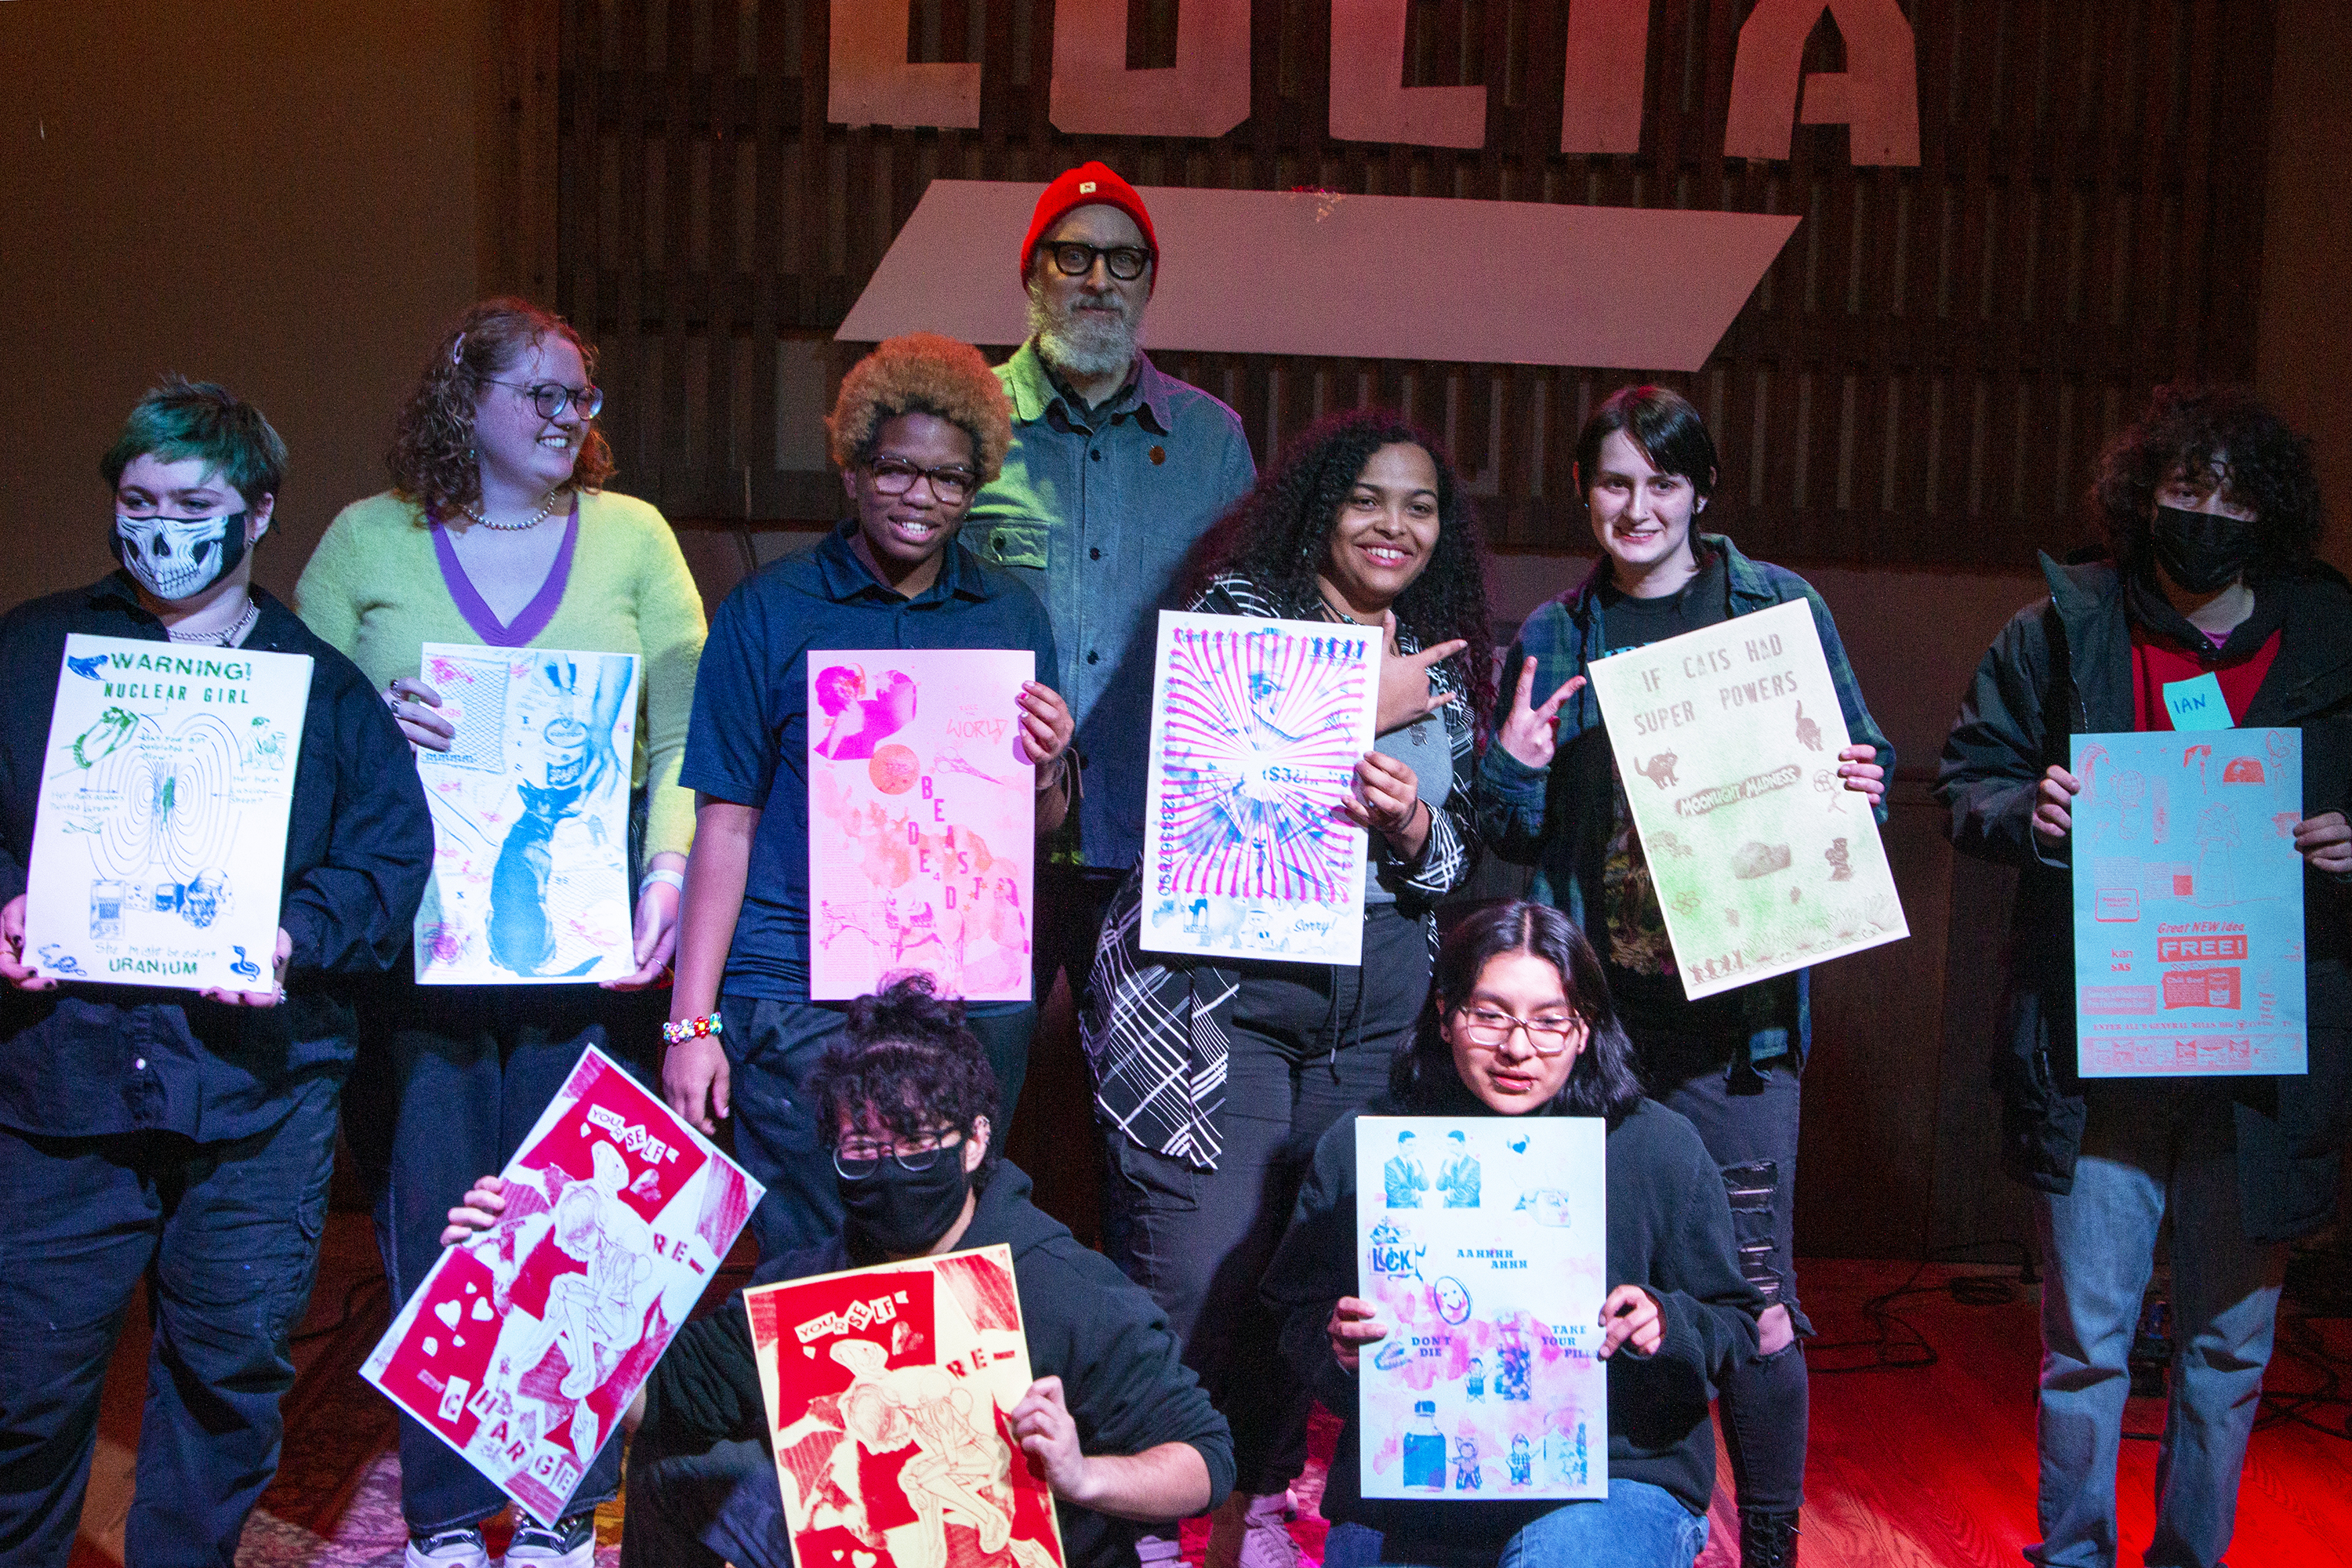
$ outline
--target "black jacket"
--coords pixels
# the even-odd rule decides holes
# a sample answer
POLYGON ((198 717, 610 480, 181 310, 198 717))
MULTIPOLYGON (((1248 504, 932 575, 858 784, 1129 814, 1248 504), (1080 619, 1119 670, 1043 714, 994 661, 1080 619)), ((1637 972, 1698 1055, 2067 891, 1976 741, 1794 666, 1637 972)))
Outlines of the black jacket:
MULTIPOLYGON (((2133 731, 2129 594, 2111 563, 2063 565, 2042 556, 2052 596, 2018 613, 1982 659, 1943 752, 1937 787, 1955 848, 2020 870, 2007 951, 2007 1047, 1995 1055, 1994 1080, 2002 1100, 2003 1164, 2018 1181, 2054 1194, 2070 1191, 2086 1110, 2076 1068, 2073 918, 2069 847, 2045 847, 2031 826, 2037 784, 2051 764, 2068 766, 2073 734, 2133 731)), ((2244 1224, 2254 1240, 2287 1240, 2321 1226, 2334 1211, 2352 1004, 2344 882, 2305 870, 2308 1072, 2305 1077, 2233 1079, 2244 1224)), ((2277 626, 2281 647, 2242 721, 2243 726, 2302 730, 2305 816, 2346 808, 2352 787, 2352 589, 2325 567, 2256 585, 2256 616, 2221 653, 2231 658, 2277 626)))
MULTIPOLYGON (((1754 1355, 1763 1298, 1740 1273, 1722 1173, 1686 1119, 1646 1098, 1608 1132, 1606 1146, 1607 1283, 1640 1285, 1660 1303, 1665 1327, 1662 1347, 1648 1358, 1622 1349, 1607 1362, 1610 1479, 1648 1482, 1671 1491, 1695 1515, 1707 1510, 1717 1467, 1709 1405, 1716 1385, 1736 1363, 1754 1355)), ((1288 1366, 1344 1424, 1321 1506, 1327 1519, 1359 1522, 1394 1535, 1391 1555, 1413 1562, 1410 1542, 1434 1540, 1460 1548, 1499 1550, 1514 1532, 1564 1503, 1365 1500, 1360 1495, 1357 1374, 1341 1367, 1330 1352, 1326 1327, 1339 1297, 1358 1294, 1355 1123, 1359 1115, 1492 1115, 1465 1091, 1441 1107, 1404 1106, 1386 1100, 1344 1116, 1322 1136, 1286 1234, 1266 1272, 1263 1293, 1282 1317, 1281 1347, 1288 1366)))
MULTIPOLYGON (((74 984, 36 994, 0 985, 0 1125, 51 1136, 89 1136, 162 1130, 208 1142, 243 1137, 274 1127, 299 1080, 349 1069, 356 1025, 352 983, 384 971, 407 945, 434 853, 427 805, 409 747, 366 677, 272 596, 254 589, 261 611, 244 649, 310 655, 314 662, 291 801, 279 923, 291 941, 285 1004, 263 1009, 220 1006, 185 990, 74 984)), ((24 603, 0 619, 0 903, 24 893, 47 737, 66 637, 74 632, 165 643, 162 624, 142 608, 131 582, 119 572, 89 587, 24 603)))
MULTIPOLYGON (((1200 1452, 1211 1477, 1213 1509, 1231 1491, 1235 1473, 1230 1430, 1186 1366, 1161 1310, 1144 1291, 1030 1202, 1031 1179, 1008 1162, 1000 1162, 982 1193, 959 1249, 1005 1244, 1013 1250, 1033 1376, 1059 1375, 1085 1453, 1131 1456, 1169 1442, 1187 1442, 1200 1452)), ((720 1441, 771 1438, 743 1298, 738 1292, 711 1317, 689 1323, 677 1334, 648 1384, 640 1436, 666 1454, 699 1452, 720 1441)), ((1136 1526, 1055 1500, 1069 1568, 1105 1568, 1134 1562, 1136 1526)), ((854 1258, 843 1237, 761 1263, 754 1285, 834 1272, 880 1260, 854 1258)))

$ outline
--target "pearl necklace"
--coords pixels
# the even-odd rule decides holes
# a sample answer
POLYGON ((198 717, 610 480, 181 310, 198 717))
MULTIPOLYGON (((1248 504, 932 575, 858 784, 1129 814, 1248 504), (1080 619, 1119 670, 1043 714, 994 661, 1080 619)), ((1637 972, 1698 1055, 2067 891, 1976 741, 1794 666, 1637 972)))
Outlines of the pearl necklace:
POLYGON ((484 512, 472 506, 460 506, 459 510, 474 523, 495 531, 521 531, 533 528, 549 517, 555 508, 560 488, 550 491, 541 506, 527 519, 520 522, 502 523, 490 521, 484 512))
POLYGON ((173 627, 165 627, 167 638, 173 642, 214 645, 225 647, 237 644, 248 632, 258 617, 258 602, 248 598, 246 611, 233 626, 222 632, 184 633, 173 627))

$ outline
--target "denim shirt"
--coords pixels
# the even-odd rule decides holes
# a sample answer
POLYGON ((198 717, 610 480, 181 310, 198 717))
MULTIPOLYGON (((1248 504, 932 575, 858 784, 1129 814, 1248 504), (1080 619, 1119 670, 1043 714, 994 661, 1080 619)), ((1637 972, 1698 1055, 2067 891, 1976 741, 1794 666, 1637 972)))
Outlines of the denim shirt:
POLYGON ((984 563, 1013 571, 1045 604, 1060 655, 1059 687, 1076 720, 1075 744, 1084 773, 1078 809, 1078 857, 1087 866, 1125 870, 1139 858, 1148 772, 1148 737, 1158 610, 1176 607, 1186 555, 1208 527, 1255 484, 1255 469, 1237 415, 1218 398, 1159 372, 1144 355, 1132 380, 1107 406, 1090 412, 1062 394, 1032 343, 1025 343, 996 372, 1013 405, 1013 437, 1002 473, 978 494, 960 538, 984 563))

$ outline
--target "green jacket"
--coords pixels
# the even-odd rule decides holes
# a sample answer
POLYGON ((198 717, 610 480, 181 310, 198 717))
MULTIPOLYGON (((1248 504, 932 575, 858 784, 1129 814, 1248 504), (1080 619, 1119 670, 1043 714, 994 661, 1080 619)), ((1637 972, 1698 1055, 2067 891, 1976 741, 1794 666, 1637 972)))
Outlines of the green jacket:
MULTIPOLYGON (((1580 748, 1610 748, 1597 697, 1588 683, 1559 711, 1557 752, 1549 769, 1530 769, 1498 745, 1488 745, 1478 773, 1478 824, 1485 844, 1507 860, 1537 868, 1530 896, 1558 906, 1580 926, 1605 961, 1610 956, 1606 921, 1601 918, 1604 861, 1613 822, 1612 800, 1581 798, 1570 782, 1579 776, 1580 748)), ((1728 616, 1734 617, 1800 599, 1809 604, 1853 742, 1874 746, 1891 784, 1895 760, 1892 745, 1868 711, 1829 609, 1820 595, 1792 571, 1748 558, 1724 535, 1698 534, 1695 546, 1724 555, 1728 616)), ((1538 659, 1533 691, 1548 695, 1606 653, 1600 590, 1610 561, 1603 556, 1579 587, 1545 604, 1528 617, 1504 663, 1496 712, 1507 713, 1527 657, 1538 659)), ((1741 988, 1752 1059, 1764 1060, 1788 1051, 1800 1065, 1810 1046, 1809 971, 1801 970, 1741 988)), ((1887 814, 1883 800, 1874 814, 1883 826, 1887 814)))
MULTIPOLYGON (((2072 884, 2067 847, 2045 848, 2030 826, 2037 784, 2051 764, 2068 765, 2072 735, 2134 730, 2127 595, 2112 563, 2063 565, 2042 556, 2052 596, 2018 612, 1982 659, 1944 749, 1936 790, 1956 849, 2019 869, 2007 953, 2006 1047, 1995 1052, 1993 1076, 2002 1101, 2003 1164, 2018 1181, 2054 1194, 2070 1191, 2084 1125, 2084 1100, 2076 1069, 2072 884)), ((2233 1079, 2245 1226, 2255 1240, 2283 1240, 2314 1230, 2333 1214, 2347 1072, 2347 1025, 2352 1025, 2352 972, 2347 965, 2347 881, 2306 872, 2306 997, 2311 1037, 2306 1077, 2233 1079)), ((2300 576, 2256 585, 2259 616, 2283 610, 2280 651, 2243 718, 2245 727, 2294 727, 2303 731, 2305 815, 2345 808, 2352 785, 2352 589, 2324 566, 2300 576)))

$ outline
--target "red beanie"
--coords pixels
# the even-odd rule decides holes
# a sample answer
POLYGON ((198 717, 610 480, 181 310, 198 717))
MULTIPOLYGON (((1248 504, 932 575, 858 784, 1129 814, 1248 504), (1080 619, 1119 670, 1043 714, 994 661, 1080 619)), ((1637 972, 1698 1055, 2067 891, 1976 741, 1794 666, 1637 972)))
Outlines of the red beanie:
POLYGON ((1154 252, 1151 285, 1156 291, 1158 246, 1151 220, 1137 190, 1101 162, 1090 161, 1062 174, 1046 187, 1039 199, 1021 252, 1020 269, 1024 288, 1032 258, 1045 235, 1069 212, 1086 205, 1109 205, 1128 214, 1140 228, 1146 246, 1154 252))

